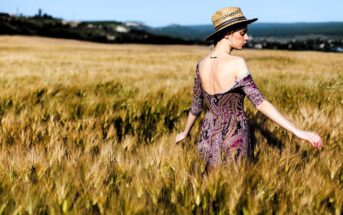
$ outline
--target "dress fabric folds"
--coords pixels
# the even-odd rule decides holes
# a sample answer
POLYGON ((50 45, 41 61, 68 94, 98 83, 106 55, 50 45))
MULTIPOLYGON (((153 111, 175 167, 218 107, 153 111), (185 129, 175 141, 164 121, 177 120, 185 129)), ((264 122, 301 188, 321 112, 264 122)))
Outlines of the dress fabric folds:
POLYGON ((252 156, 252 150, 250 132, 248 122, 244 110, 244 101, 245 95, 257 107, 264 99, 263 95, 261 94, 249 73, 245 74, 235 81, 234 85, 228 90, 224 92, 211 95, 202 89, 199 73, 199 67, 197 63, 194 81, 193 94, 193 101, 191 105, 190 112, 197 116, 201 113, 203 109, 206 111, 205 117, 202 123, 199 139, 197 145, 198 150, 201 156, 205 161, 207 166, 215 166, 219 163, 226 162, 252 156))

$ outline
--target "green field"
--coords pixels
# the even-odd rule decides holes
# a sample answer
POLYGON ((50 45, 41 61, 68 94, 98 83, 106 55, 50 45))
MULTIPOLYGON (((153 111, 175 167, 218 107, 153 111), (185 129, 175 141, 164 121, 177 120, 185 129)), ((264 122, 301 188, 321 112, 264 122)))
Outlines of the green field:
POLYGON ((0 36, 0 47, 0 214, 235 214, 343 214, 343 82, 343 54, 335 53, 246 50, 233 53, 245 57, 255 81, 266 98, 300 128, 315 131, 323 138, 324 147, 320 151, 313 149, 310 144, 297 138, 263 116, 246 99, 246 111, 254 134, 256 161, 249 163, 223 165, 204 176, 204 162, 197 155, 196 144, 201 120, 197 121, 191 133, 191 137, 179 145, 174 144, 175 135, 183 129, 192 97, 192 88, 196 62, 208 51, 208 47, 200 46, 110 45, 35 37, 0 36))

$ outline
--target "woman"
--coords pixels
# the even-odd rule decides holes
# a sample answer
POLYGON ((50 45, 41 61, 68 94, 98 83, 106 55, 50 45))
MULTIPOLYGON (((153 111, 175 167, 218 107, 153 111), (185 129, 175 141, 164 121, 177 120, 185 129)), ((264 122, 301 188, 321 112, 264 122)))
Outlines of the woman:
POLYGON ((246 64, 243 58, 231 55, 233 49, 241 50, 248 40, 247 31, 247 25, 257 20, 258 18, 247 20, 240 9, 236 7, 229 7, 217 11, 212 17, 212 21, 216 31, 207 38, 208 41, 214 41, 214 48, 202 59, 197 63, 193 93, 193 100, 184 131, 178 134, 175 139, 177 143, 187 137, 197 117, 202 111, 204 102, 207 108, 205 118, 201 128, 201 133, 199 138, 198 147, 200 154, 205 160, 207 164, 207 168, 211 168, 222 162, 233 160, 251 155, 252 150, 248 124, 244 111, 243 102, 245 94, 258 110, 275 122, 298 137, 310 142, 312 146, 319 149, 322 145, 322 140, 317 134, 301 130, 285 118, 265 99, 256 86, 249 72, 246 64))

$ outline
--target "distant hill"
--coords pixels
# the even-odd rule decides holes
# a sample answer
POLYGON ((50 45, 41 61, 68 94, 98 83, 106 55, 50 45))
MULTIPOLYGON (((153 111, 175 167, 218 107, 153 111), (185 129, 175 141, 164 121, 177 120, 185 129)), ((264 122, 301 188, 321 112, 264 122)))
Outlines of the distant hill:
POLYGON ((213 31, 213 27, 209 25, 190 25, 186 26, 180 25, 168 25, 170 26, 151 28, 153 27, 145 26, 139 26, 140 29, 144 29, 148 32, 160 35, 174 35, 172 36, 191 40, 202 40, 209 34, 213 31))
MULTIPOLYGON (((343 22, 328 22, 324 23, 254 23, 249 26, 248 33, 253 39, 248 42, 247 48, 266 49, 302 50, 330 51, 337 52, 343 52, 343 22)), ((212 25, 190 25, 186 26, 178 25, 171 25, 163 27, 153 28, 139 24, 136 28, 141 29, 154 34, 171 36, 186 40, 194 40, 198 43, 209 44, 204 42, 204 39, 214 31, 212 25)))
MULTIPOLYGON (((343 22, 324 22, 322 23, 254 23, 249 26, 249 34, 255 37, 279 37, 284 38, 304 36, 325 36, 330 37, 330 36, 343 38, 343 22)), ((178 37, 184 39, 202 40, 212 32, 214 31, 212 25, 172 25, 168 26, 155 28, 140 26, 141 28, 146 30, 151 33, 162 35, 166 35, 178 37)))
POLYGON ((46 14, 32 17, 14 16, 4 13, 0 13, 0 34, 15 35, 34 35, 61 38, 66 38, 91 41, 106 43, 139 43, 162 44, 191 44, 194 42, 166 35, 157 35, 151 32, 129 26, 122 22, 112 21, 99 21, 73 22, 65 21, 61 19, 58 19, 46 14))
MULTIPOLYGON (((177 25, 172 25, 156 28, 147 26, 140 22, 98 21, 67 21, 55 18, 46 14, 39 14, 31 17, 19 16, 14 16, 4 13, 0 13, 0 35, 34 35, 59 38, 66 38, 106 43, 134 43, 157 44, 192 44, 209 45, 204 40, 213 30, 212 25, 191 25, 187 26, 177 25)), ((248 34, 252 35, 253 39, 248 42, 246 46, 249 48, 264 49, 309 50, 343 52, 343 22, 328 22, 326 23, 254 23, 249 26, 248 34)))

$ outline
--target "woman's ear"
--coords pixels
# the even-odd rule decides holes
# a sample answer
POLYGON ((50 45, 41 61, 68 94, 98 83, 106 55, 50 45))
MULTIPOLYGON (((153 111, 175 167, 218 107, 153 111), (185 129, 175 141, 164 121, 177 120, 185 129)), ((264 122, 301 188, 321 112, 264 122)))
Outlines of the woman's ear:
POLYGON ((224 37, 225 39, 229 39, 233 32, 234 31, 231 31, 227 33, 224 37))

